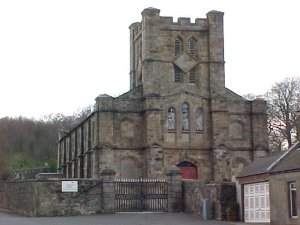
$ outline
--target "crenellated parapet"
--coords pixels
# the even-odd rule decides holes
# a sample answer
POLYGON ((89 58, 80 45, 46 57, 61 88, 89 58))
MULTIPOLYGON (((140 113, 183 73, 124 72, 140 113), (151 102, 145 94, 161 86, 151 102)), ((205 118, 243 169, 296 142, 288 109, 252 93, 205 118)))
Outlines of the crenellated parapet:
POLYGON ((162 29, 172 29, 176 30, 180 29, 191 30, 207 30, 208 28, 208 23, 207 18, 197 18, 196 17, 195 22, 191 22, 191 19, 187 17, 179 17, 177 21, 176 20, 175 22, 173 17, 163 17, 159 15, 160 10, 153 8, 147 8, 142 12, 143 18, 148 19, 154 19, 158 21, 162 29))
POLYGON ((179 17, 176 22, 173 17, 168 17, 160 16, 160 11, 159 9, 151 8, 146 8, 142 13, 143 17, 143 21, 141 23, 139 22, 133 23, 129 28, 134 36, 134 40, 135 39, 141 35, 143 27, 146 24, 143 22, 150 20, 156 21, 158 23, 156 24, 160 26, 160 29, 164 30, 195 31, 208 31, 209 27, 209 18, 211 18, 210 20, 215 22, 219 20, 214 18, 219 17, 219 18, 223 17, 224 12, 215 11, 211 11, 207 13, 207 18, 196 18, 194 22, 191 22, 191 18, 187 17, 179 17))
POLYGON ((178 22, 174 22, 173 17, 161 17, 160 19, 161 29, 172 30, 192 31, 206 31, 208 30, 208 26, 207 19, 201 18, 197 18, 193 24, 193 21, 192 23, 190 18, 183 17, 179 17, 177 21, 178 22))

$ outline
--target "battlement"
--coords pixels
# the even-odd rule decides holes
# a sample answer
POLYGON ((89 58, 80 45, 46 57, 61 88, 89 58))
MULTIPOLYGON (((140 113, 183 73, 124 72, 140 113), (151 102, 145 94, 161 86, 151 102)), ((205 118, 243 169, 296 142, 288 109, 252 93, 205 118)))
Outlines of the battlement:
POLYGON ((162 30, 163 29, 171 29, 178 30, 182 29, 201 30, 207 30, 208 28, 207 24, 207 19, 203 18, 199 18, 195 19, 195 23, 191 22, 191 18, 185 17, 179 17, 175 23, 173 17, 160 17, 160 22, 162 30))
MULTIPOLYGON (((208 30, 208 22, 209 18, 213 18, 222 17, 224 13, 214 10, 207 13, 207 18, 197 18, 196 17, 195 22, 191 22, 191 18, 185 17, 179 17, 175 22, 173 17, 166 17, 160 16, 160 10, 155 8, 150 7, 143 10, 142 14, 143 18, 143 21, 147 21, 152 20, 151 24, 155 24, 161 28, 159 29, 168 30, 193 30, 197 31, 204 30, 208 30)), ((142 24, 145 24, 143 23, 133 23, 130 27, 130 29, 134 31, 134 34, 139 34, 142 29, 142 24)))

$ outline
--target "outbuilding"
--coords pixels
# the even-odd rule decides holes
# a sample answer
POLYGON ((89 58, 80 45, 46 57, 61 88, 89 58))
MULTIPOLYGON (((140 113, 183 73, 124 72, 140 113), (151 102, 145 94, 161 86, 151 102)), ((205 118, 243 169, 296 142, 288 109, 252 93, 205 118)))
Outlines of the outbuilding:
POLYGON ((241 205, 243 218, 245 222, 262 223, 270 223, 273 225, 289 225, 300 224, 300 196, 299 192, 300 188, 300 143, 298 141, 288 150, 257 159, 246 167, 237 177, 238 181, 241 186, 241 205))

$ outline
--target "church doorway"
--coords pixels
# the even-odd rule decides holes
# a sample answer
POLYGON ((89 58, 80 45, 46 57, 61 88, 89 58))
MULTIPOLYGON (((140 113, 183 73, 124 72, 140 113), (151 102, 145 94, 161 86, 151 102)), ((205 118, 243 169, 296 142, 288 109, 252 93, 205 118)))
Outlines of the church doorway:
POLYGON ((176 165, 176 166, 180 168, 182 173, 182 179, 198 179, 197 168, 197 166, 190 162, 186 161, 183 161, 176 165))

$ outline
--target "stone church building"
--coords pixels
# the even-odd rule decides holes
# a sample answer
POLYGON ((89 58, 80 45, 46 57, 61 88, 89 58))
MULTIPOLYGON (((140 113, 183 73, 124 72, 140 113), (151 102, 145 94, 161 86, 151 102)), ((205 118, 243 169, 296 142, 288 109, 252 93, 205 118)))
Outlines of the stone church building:
POLYGON ((211 11, 207 13, 206 18, 199 18, 192 22, 187 18, 179 18, 177 22, 173 22, 173 17, 160 17, 160 10, 153 8, 145 8, 142 13, 142 22, 133 23, 130 27, 130 91, 115 98, 105 94, 99 95, 96 100, 93 112, 83 121, 71 130, 60 135, 58 143, 58 171, 64 174, 66 178, 97 178, 100 170, 108 166, 115 168, 117 178, 163 178, 170 167, 176 165, 182 170, 183 178, 207 181, 234 181, 237 174, 243 167, 257 157, 265 155, 268 151, 267 140, 267 124, 266 103, 262 100, 248 101, 225 87, 224 35, 223 26, 223 12, 211 11))

